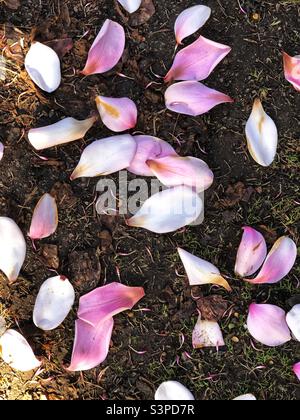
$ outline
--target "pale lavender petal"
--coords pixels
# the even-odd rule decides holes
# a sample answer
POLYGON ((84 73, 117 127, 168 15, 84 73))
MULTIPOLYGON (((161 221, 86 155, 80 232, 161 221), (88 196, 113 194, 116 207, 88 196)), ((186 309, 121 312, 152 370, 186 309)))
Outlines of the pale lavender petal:
POLYGON ((106 127, 115 132, 120 132, 128 130, 136 126, 137 120, 137 108, 135 104, 131 99, 127 98, 113 98, 101 96, 96 96, 96 104, 101 117, 103 123, 106 127))
POLYGON ((4 153, 4 146, 2 142, 0 142, 0 162, 2 160, 4 153))
POLYGON ((119 2, 128 13, 133 13, 137 11, 141 5, 142 1, 143 0, 118 0, 119 2))
POLYGON ((299 55, 294 57, 289 56, 287 53, 283 52, 284 70, 286 80, 292 84, 296 90, 300 92, 300 57, 299 55))
POLYGON ((185 10, 180 14, 176 20, 174 30, 175 28, 175 33, 177 44, 181 44, 183 39, 191 35, 200 29, 206 22, 209 18, 211 14, 211 9, 204 5, 197 5, 189 8, 185 10))
POLYGON ((296 304, 288 313, 286 317, 286 320, 289 327, 295 339, 300 342, 300 304, 296 304))
POLYGON ((54 198, 49 194, 44 194, 35 207, 32 219, 29 234, 29 236, 32 240, 46 238, 52 235, 56 231, 58 224, 58 212, 56 202, 54 198))
POLYGON ((296 363, 293 367, 293 371, 297 377, 300 382, 300 362, 296 363))
POLYGON ((250 227, 243 227, 244 232, 243 235, 242 240, 239 247, 236 260, 235 271, 236 275, 243 277, 251 276, 253 274, 260 268, 264 261, 267 255, 267 247, 266 242, 264 238, 261 233, 250 227))

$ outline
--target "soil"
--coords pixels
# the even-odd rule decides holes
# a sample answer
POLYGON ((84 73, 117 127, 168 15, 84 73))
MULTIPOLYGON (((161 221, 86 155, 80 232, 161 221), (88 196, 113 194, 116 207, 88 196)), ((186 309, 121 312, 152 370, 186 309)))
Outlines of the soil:
MULTIPOLYGON (((24 232, 28 231, 34 206, 43 193, 50 192, 57 197, 59 208, 59 227, 55 235, 38 243, 36 252, 28 239, 27 258, 18 281, 10 287, 2 274, 0 284, 0 314, 9 326, 22 332, 43 362, 43 369, 37 374, 16 372, 0 361, 0 399, 59 399, 152 399, 157 386, 164 380, 176 379, 192 390, 197 399, 231 399, 241 394, 251 392, 259 399, 300 399, 300 387, 290 367, 300 359, 299 343, 292 341, 280 348, 270 349, 253 342, 245 328, 248 305, 253 301, 274 303, 288 310, 299 294, 299 267, 295 267, 288 277, 276 286, 250 286, 237 279, 229 280, 233 288, 232 293, 209 287, 193 290, 193 298, 176 250, 177 245, 216 264, 224 274, 232 277, 236 253, 244 224, 256 227, 265 234, 270 246, 279 235, 287 234, 297 242, 299 238, 299 94, 284 79, 281 52, 299 55, 299 1, 240 1, 244 14, 235 0, 210 0, 201 2, 212 7, 212 17, 201 31, 204 36, 232 47, 232 52, 204 83, 233 97, 236 103, 218 106, 205 115, 195 118, 175 114, 165 110, 163 95, 166 87, 159 76, 164 76, 171 65, 174 48, 173 24, 177 15, 185 8, 195 4, 194 0, 153 1, 155 11, 148 8, 130 18, 111 0, 21 0, 20 6, 0 1, 0 28, 5 24, 12 45, 8 51, 6 78, 0 84, 0 140, 5 144, 5 153, 0 165, 0 214, 14 219, 24 232), (186 228, 168 235, 156 235, 144 230, 127 228, 123 218, 96 216, 95 205, 97 179, 80 179, 72 182, 68 179, 84 147, 92 141, 112 135, 99 121, 82 141, 45 151, 46 161, 36 155, 25 137, 28 129, 53 123, 68 115, 82 120, 95 111, 95 94, 109 96, 129 96, 135 101, 139 109, 139 120, 134 132, 155 135, 171 143, 181 155, 192 155, 205 160, 215 173, 215 183, 205 195, 205 221, 199 226, 186 228), (88 372, 70 374, 64 367, 70 362, 74 333, 74 323, 79 295, 110 281, 120 281, 129 286, 144 286, 147 296, 133 309, 117 316, 108 358, 102 365, 88 372), (77 302, 66 321, 56 331, 45 333, 35 328, 32 322, 32 311, 35 297, 43 281, 53 275, 53 270, 68 276, 76 287, 77 302), (31 38, 45 42, 71 37, 75 46, 62 57, 63 78, 60 89, 48 96, 35 87, 24 70, 23 59, 31 38), (125 27, 127 38, 126 52, 121 63, 111 73, 84 78, 77 73, 84 67, 89 47, 106 17, 118 21, 125 27), (276 122, 281 137, 276 162, 269 168, 258 167, 247 152, 244 130, 254 99, 261 96, 266 110, 276 122), (227 345, 223 350, 192 350, 191 335, 198 315, 195 297, 211 295, 219 295, 218 301, 229 308, 220 322, 227 345), (17 43, 21 36, 24 40, 24 50, 17 43)), ((187 46, 196 35, 185 41, 187 46)))

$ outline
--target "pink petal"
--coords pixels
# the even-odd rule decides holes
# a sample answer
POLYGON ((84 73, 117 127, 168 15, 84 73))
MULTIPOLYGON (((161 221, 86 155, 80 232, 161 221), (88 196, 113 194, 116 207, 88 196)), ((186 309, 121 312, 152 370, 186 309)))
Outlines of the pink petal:
POLYGON ((114 323, 113 318, 109 318, 104 321, 97 324, 95 327, 79 319, 75 323, 75 338, 72 356, 71 363, 68 369, 70 371, 82 371, 91 369, 97 366, 105 360, 108 354, 111 337, 114 323))
POLYGON ((172 66, 165 78, 166 83, 170 82, 173 80, 185 80, 189 81, 193 80, 200 81, 206 79, 220 62, 232 49, 228 46, 220 44, 200 36, 195 42, 182 50, 176 55, 172 66))
POLYGON ((29 236, 32 240, 46 238, 53 234, 56 231, 58 223, 58 214, 56 202, 54 198, 49 194, 44 194, 40 200, 35 208, 30 227, 29 236))
POLYGON ((261 233, 250 227, 243 227, 244 233, 238 250, 235 268, 235 272, 238 276, 243 277, 249 276, 253 274, 260 268, 264 261, 267 255, 267 247, 266 242, 264 238, 261 233))
POLYGON ((191 35, 200 29, 206 22, 209 18, 211 14, 211 10, 209 7, 202 5, 196 5, 185 10, 181 13, 176 20, 175 25, 175 32, 177 44, 181 44, 183 39, 191 35))
POLYGON ((300 362, 296 363, 293 367, 293 371, 297 377, 300 382, 300 362))
POLYGON ((287 324, 285 311, 277 306, 266 304, 256 304, 254 303, 250 305, 248 318, 247 321, 247 325, 249 332, 254 339, 267 346, 274 347, 282 345, 291 340, 290 332, 287 324))
POLYGON ((127 170, 137 175, 144 176, 153 176, 153 172, 149 167, 146 162, 151 159, 161 158, 167 156, 177 156, 177 154, 171 145, 165 141, 155 137, 143 135, 134 136, 137 146, 136 154, 133 160, 127 170))
POLYGON ((137 108, 134 102, 128 98, 112 98, 101 96, 97 96, 96 101, 97 107, 101 117, 103 123, 106 127, 115 132, 120 132, 128 130, 136 126, 137 120, 137 108))
POLYGON ((246 280, 253 284, 276 283, 283 279, 291 270, 293 267, 297 257, 297 247, 294 241, 287 237, 280 237, 276 242, 268 255, 262 268, 257 277, 251 280, 246 280))
POLYGON ((221 103, 231 103, 234 101, 228 96, 215 90, 211 89, 200 83, 193 81, 187 81, 185 82, 181 82, 174 84, 167 89, 165 93, 165 97, 166 107, 170 110, 182 114, 194 116, 202 115, 221 103))
POLYGON ((104 23, 88 54, 88 59, 85 67, 82 72, 84 75, 99 74, 104 73, 112 69, 119 61, 124 51, 125 45, 125 33, 123 27, 116 22, 107 19, 104 23))
POLYGON ((2 160, 4 153, 4 146, 2 142, 0 142, 0 162, 2 160))
POLYGON ((300 91, 300 56, 290 57, 287 53, 283 52, 284 70, 286 80, 292 84, 297 91, 300 91))

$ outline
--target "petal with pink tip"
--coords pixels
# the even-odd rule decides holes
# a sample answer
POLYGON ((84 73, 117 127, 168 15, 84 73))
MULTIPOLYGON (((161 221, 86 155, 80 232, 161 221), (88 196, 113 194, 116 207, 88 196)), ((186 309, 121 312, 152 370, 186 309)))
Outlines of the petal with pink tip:
POLYGON ((260 268, 264 261, 267 255, 267 247, 266 242, 264 238, 261 233, 250 227, 244 227, 243 229, 244 231, 241 243, 240 244, 237 255, 235 267, 235 272, 237 276, 244 277, 250 276, 253 274, 260 268))
POLYGON ((185 386, 180 383, 176 381, 166 381, 161 384, 158 388, 155 393, 155 400, 166 401, 176 400, 178 401, 191 400, 195 400, 194 396, 193 395, 185 386))
POLYGON ((192 334, 192 338, 193 348, 198 349, 209 347, 215 347, 218 348, 226 345, 224 341, 222 332, 217 322, 202 320, 200 315, 196 324, 192 334))
POLYGON ((111 20, 107 19, 104 23, 89 52, 86 65, 82 73, 87 76, 88 75, 105 73, 113 68, 118 62, 122 56, 125 48, 125 33, 123 27, 119 24, 111 20))
POLYGON ((137 11, 141 5, 142 1, 143 0, 118 0, 119 2, 125 10, 129 13, 133 13, 137 11))
POLYGON ((214 69, 231 50, 232 49, 228 46, 220 44, 200 36, 196 41, 176 54, 173 64, 171 68, 165 77, 165 82, 167 83, 174 80, 199 81, 206 79, 214 69))
POLYGON ((131 99, 127 98, 112 98, 101 96, 96 96, 96 104, 101 117, 103 123, 106 127, 115 132, 120 132, 128 130, 136 126, 137 120, 137 108, 135 104, 131 99))
POLYGON ((2 142, 0 142, 0 162, 2 160, 4 153, 4 146, 2 142))
POLYGON ((211 9, 204 5, 197 5, 189 8, 185 10, 180 14, 176 20, 175 25, 175 33, 177 44, 181 44, 183 39, 191 35, 200 29, 207 21, 211 15, 211 9))
POLYGON ((290 272, 294 265, 297 257, 297 247, 294 241, 288 237, 280 237, 275 243, 267 257, 261 270, 256 278, 247 281, 253 284, 276 283, 283 279, 286 275, 290 272))
POLYGON ((286 320, 286 315, 284 311, 277 306, 268 304, 256 304, 254 303, 250 305, 247 323, 248 330, 252 337, 259 342, 267 346, 272 347, 280 346, 291 340, 290 332, 286 320))
POLYGON ((46 238, 54 234, 57 228, 58 224, 58 212, 56 202, 54 198, 50 194, 46 193, 42 197, 39 201, 34 210, 29 233, 29 237, 33 240, 39 239, 46 238))
POLYGON ((293 367, 293 371, 297 377, 300 382, 300 362, 296 363, 293 367))
POLYGON ((289 56, 287 53, 283 52, 284 70, 286 80, 291 83, 296 90, 300 92, 300 55, 293 57, 289 56))
POLYGON ((165 99, 166 107, 170 110, 177 113, 193 116, 198 116, 207 112, 216 106, 223 103, 232 103, 233 101, 230 97, 222 93, 207 87, 201 83, 194 81, 187 81, 173 84, 165 91, 165 99))

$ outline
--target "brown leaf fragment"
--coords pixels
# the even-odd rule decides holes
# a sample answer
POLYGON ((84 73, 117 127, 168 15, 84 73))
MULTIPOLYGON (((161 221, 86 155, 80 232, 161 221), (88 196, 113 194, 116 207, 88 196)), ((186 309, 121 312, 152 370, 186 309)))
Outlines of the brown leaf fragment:
POLYGON ((217 295, 210 295, 212 296, 202 297, 197 300, 197 306, 200 312, 201 312, 201 316, 203 320, 218 322, 222 319, 229 305, 227 301, 221 296, 217 295))

